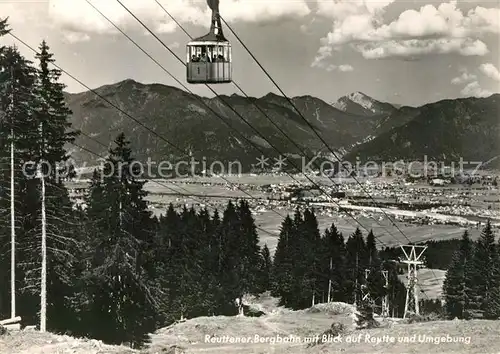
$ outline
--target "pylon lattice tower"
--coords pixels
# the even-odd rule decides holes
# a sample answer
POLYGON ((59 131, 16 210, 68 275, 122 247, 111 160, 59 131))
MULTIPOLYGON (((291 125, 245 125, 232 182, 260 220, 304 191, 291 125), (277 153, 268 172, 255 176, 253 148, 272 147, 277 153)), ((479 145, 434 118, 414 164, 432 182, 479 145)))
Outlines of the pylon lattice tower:
MULTIPOLYGON (((381 310, 381 317, 389 317, 389 297, 388 293, 389 283, 389 276, 388 278, 389 273, 386 269, 381 271, 384 281, 384 288, 386 291, 386 295, 382 297, 381 310)), ((373 304, 376 299, 373 299, 366 284, 363 284, 361 288, 362 292, 362 300, 370 302, 373 304)), ((369 274, 370 276, 371 271, 370 269, 365 269, 365 280, 368 280, 369 274)))
POLYGON ((388 271, 386 270, 382 270, 382 275, 384 279, 385 283, 385 290, 386 294, 382 299, 382 307, 381 316, 384 317, 389 317, 389 294, 388 296, 389 282, 388 271))
POLYGON ((370 294, 366 283, 368 279, 370 273, 370 269, 365 269, 365 285, 364 283, 361 287, 362 295, 362 301, 370 300, 370 294))
POLYGON ((408 268, 407 269, 408 273, 407 277, 408 279, 405 305, 405 309, 403 318, 407 318, 408 313, 413 313, 419 316, 419 306, 418 291, 416 290, 416 286, 418 282, 418 266, 424 263, 420 260, 422 255, 427 248, 427 246, 417 245, 400 245, 401 248, 407 260, 401 260, 401 263, 406 263, 408 268))

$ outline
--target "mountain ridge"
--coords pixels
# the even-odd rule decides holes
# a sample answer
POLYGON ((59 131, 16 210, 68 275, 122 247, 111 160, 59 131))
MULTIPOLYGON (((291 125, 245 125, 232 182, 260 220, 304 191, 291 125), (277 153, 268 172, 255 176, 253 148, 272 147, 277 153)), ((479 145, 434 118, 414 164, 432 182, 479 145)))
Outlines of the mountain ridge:
MULTIPOLYGON (((392 154, 396 157, 401 155, 394 146, 382 153, 388 143, 380 143, 391 139, 390 132, 404 127, 426 112, 426 105, 419 107, 403 106, 399 108, 382 103, 382 109, 379 115, 365 109, 356 113, 351 110, 342 111, 320 99, 309 95, 289 98, 300 111, 300 115, 286 98, 270 92, 259 98, 233 95, 209 98, 191 94, 178 88, 157 83, 143 84, 131 79, 112 84, 104 85, 93 90, 149 128, 145 129, 112 107, 90 91, 79 93, 66 93, 66 100, 73 113, 71 120, 75 129, 80 129, 101 143, 96 142, 84 136, 79 137, 76 143, 84 148, 100 154, 106 153, 106 148, 121 131, 131 140, 133 151, 139 159, 177 159, 202 155, 210 160, 232 161, 238 158, 250 171, 260 155, 275 157, 281 154, 288 156, 313 156, 317 154, 328 156, 329 152, 308 125, 313 126, 332 149, 340 155, 356 153, 368 157, 367 149, 377 146, 379 153, 387 157, 392 154), (262 111, 271 119, 272 123, 263 115, 262 111), (244 122, 234 111, 244 117, 244 122)), ((88 162, 96 159, 87 152, 73 147, 72 151, 76 160, 88 162)), ((478 99, 466 98, 439 101, 445 106, 462 106, 462 101, 471 102, 478 99)), ((363 99, 379 108, 381 103, 365 95, 363 99)), ((419 133, 417 129, 404 135, 409 142, 416 138, 411 136, 419 133)), ((449 108, 447 114, 460 114, 460 109, 449 108)), ((488 114, 492 114, 491 104, 487 104, 488 114)), ((416 153, 402 149, 411 155, 416 153)), ((427 134, 427 139, 435 140, 427 134)))
POLYGON ((500 94, 494 94, 485 98, 469 98, 447 99, 415 108, 405 107, 413 116, 407 123, 391 128, 365 144, 356 147, 346 155, 346 159, 353 160, 357 158, 364 161, 368 160, 381 161, 379 160, 411 159, 420 161, 425 157, 435 159, 444 162, 456 162, 462 160, 466 162, 479 161, 488 161, 500 154, 500 144, 499 140, 500 132, 499 110, 500 106, 500 94))

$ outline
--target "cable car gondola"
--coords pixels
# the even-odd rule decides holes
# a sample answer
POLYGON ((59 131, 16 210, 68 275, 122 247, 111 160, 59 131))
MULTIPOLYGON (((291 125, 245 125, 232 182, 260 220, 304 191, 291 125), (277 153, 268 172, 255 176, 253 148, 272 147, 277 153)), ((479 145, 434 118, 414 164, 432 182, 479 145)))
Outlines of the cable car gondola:
POLYGON ((232 72, 231 57, 231 45, 228 40, 224 37, 222 29, 219 11, 219 0, 207 0, 208 5, 212 11, 212 18, 210 31, 207 35, 194 39, 187 44, 187 82, 191 84, 212 84, 231 83, 232 72))

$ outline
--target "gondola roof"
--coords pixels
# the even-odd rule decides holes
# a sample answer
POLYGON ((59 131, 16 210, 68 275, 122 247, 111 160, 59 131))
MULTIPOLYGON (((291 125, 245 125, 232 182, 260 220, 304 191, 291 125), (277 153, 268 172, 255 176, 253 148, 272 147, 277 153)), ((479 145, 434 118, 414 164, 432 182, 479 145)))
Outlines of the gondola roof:
POLYGON ((211 32, 201 37, 193 39, 192 42, 230 42, 224 37, 223 33, 215 34, 213 31, 209 31, 211 32))

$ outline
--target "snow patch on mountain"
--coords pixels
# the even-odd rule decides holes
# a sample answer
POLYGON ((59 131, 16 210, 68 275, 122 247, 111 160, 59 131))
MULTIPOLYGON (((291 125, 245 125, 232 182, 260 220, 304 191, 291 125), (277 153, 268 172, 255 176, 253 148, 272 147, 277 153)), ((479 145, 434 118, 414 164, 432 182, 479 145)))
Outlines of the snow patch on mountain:
POLYGON ((374 115, 384 113, 388 113, 396 108, 391 105, 386 103, 380 102, 365 94, 361 92, 357 91, 349 94, 338 99, 336 102, 332 103, 332 106, 342 111, 355 114, 374 115))
POLYGON ((332 106, 342 111, 345 111, 347 107, 347 101, 346 103, 344 97, 343 97, 337 101, 333 103, 332 102, 332 106))
POLYGON ((374 99, 360 92, 355 92, 348 95, 347 96, 348 99, 355 103, 356 103, 364 108, 373 112, 376 113, 376 111, 374 108, 374 99))

